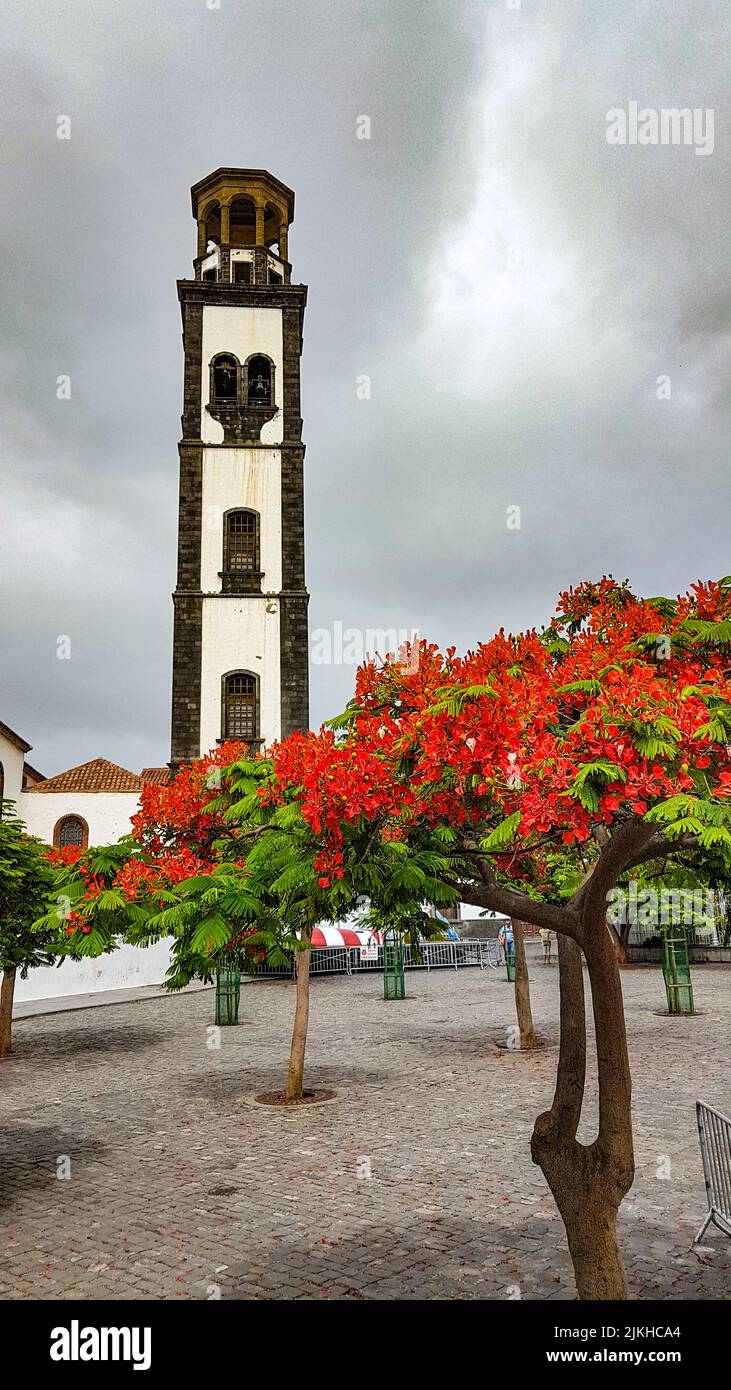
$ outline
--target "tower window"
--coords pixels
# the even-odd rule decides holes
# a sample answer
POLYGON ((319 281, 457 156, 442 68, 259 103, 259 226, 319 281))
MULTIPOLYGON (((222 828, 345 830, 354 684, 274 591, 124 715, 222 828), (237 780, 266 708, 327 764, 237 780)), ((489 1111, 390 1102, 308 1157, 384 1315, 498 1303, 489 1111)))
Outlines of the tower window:
POLYGON ((258 741, 258 716, 257 677, 247 673, 233 673, 224 677, 222 735, 223 739, 251 743, 258 741))
POLYGON ((238 510, 227 513, 225 520, 224 553, 224 573, 230 578, 258 575, 259 569, 259 530, 257 513, 249 510, 238 510))
POLYGON ((208 269, 203 272, 202 277, 203 280, 209 282, 216 281, 217 275, 215 268, 211 268, 213 269, 208 269))
POLYGON ((78 816, 70 815, 62 818, 56 825, 53 838, 55 847, 60 848, 73 847, 83 849, 88 847, 88 827, 83 819, 78 816))
POLYGON ((268 283, 275 285, 280 285, 284 282, 281 274, 272 268, 269 268, 268 275, 268 283))
POLYGON ((224 355, 215 359, 213 365, 213 401, 218 403, 223 402, 236 402, 238 395, 238 365, 236 359, 232 356, 224 355))
POLYGON ((272 405, 272 362, 265 356, 255 356, 248 360, 248 398, 249 404, 272 405))
POLYGON ((250 261, 246 260, 235 260, 233 263, 233 279, 234 283, 250 285, 252 281, 252 265, 250 261))

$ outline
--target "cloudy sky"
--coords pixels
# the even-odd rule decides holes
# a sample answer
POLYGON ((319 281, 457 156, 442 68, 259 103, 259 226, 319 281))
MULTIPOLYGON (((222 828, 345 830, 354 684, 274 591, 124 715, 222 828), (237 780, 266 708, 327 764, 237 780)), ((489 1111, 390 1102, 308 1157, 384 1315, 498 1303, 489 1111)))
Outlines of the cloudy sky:
MULTIPOLYGON (((289 239, 295 278, 310 285, 303 365, 310 628, 408 628, 462 649, 504 625, 517 628, 547 619, 559 588, 609 570, 647 593, 676 592, 696 578, 730 572, 727 384, 729 372, 727 21, 718 0, 521 0, 268 0, 106 0, 5 0, 3 11, 1 260, 2 264, 0 563, 0 717, 34 744, 33 761, 46 775, 101 754, 134 769, 167 761, 182 358, 175 278, 188 276, 196 245, 188 188, 218 165, 265 167, 296 190, 296 219, 289 239), (713 150, 704 156, 688 145, 608 145, 606 113, 634 101, 642 107, 714 110, 713 150), (71 377, 71 400, 56 399, 57 376, 71 377), (56 139, 58 116, 71 119, 71 140, 56 139), (370 140, 357 138, 359 116, 370 117, 370 140), (71 660, 56 658, 61 636, 71 640, 71 660), (359 399, 360 376, 371 377, 371 399, 359 399)), ((313 723, 341 708, 352 689, 353 667, 315 664, 311 670, 313 723)))

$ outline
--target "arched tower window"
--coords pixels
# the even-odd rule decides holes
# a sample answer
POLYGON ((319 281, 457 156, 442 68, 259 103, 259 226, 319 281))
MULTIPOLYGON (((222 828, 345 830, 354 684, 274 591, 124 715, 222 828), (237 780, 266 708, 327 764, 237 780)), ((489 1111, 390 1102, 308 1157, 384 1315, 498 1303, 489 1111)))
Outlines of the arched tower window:
POLYGON ((258 513, 249 509, 236 509, 225 513, 224 520, 223 571, 224 589, 235 592, 240 589, 249 589, 261 579, 260 560, 260 519, 258 513))
POLYGON ((258 681, 257 677, 247 672, 232 672, 223 677, 223 687, 222 736, 223 740, 233 740, 248 743, 258 743, 259 729, 259 714, 258 681))
POLYGON ((249 404, 270 406, 273 402, 273 378, 272 363, 268 357, 261 355, 257 355, 250 358, 247 363, 248 381, 248 400, 249 404))
POLYGON ((232 199, 230 206, 230 244, 235 247, 250 247, 256 245, 256 204, 251 196, 240 194, 232 199))
POLYGON ((234 355, 222 354, 213 359, 212 366, 212 402, 217 403, 235 403, 238 398, 238 363, 234 355))
POLYGON ((78 815, 67 815, 59 820, 54 828, 53 842, 55 847, 62 849, 68 847, 84 849, 88 848, 88 824, 78 815))

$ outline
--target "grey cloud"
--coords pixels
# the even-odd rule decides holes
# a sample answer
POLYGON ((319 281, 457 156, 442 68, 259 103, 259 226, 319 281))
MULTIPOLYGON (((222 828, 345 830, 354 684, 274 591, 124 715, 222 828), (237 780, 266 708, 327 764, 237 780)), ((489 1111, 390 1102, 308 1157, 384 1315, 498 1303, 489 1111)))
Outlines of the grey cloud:
MULTIPOLYGON (((727 74, 728 22, 714 0, 681 9, 630 1, 526 0, 517 12, 498 0, 420 4, 413 0, 273 0, 263 10, 226 0, 212 13, 202 0, 28 5, 8 0, 4 22, 3 126, 9 138, 0 205, 0 254, 6 270, 0 372, 3 430, 0 716, 35 743, 35 761, 47 773, 100 753, 135 768, 167 758, 182 353, 175 279, 188 273, 196 239, 187 189, 208 171, 226 163, 267 167, 297 190, 291 252, 296 274, 310 285, 303 366, 311 626, 416 627, 441 642, 467 646, 502 625, 516 627, 546 619, 560 587, 607 569, 652 592, 680 589, 699 575, 727 572, 728 452, 727 74), (716 149, 706 160, 685 149, 612 148, 604 140, 606 110, 629 101, 716 108, 716 149), (512 240, 526 243, 526 263, 513 282, 500 268, 512 240), (73 628, 73 660, 57 662, 54 639, 73 628), (72 401, 56 401, 54 380, 65 371, 72 377, 72 401), (673 379, 673 400, 658 402, 654 383, 665 372, 673 379), (55 119, 71 115, 72 141, 55 140, 55 119), (372 141, 354 138, 359 113, 372 118, 372 141), (372 400, 356 400, 355 378, 371 375, 372 400), (523 529, 507 531, 505 509, 522 506, 523 529)), ((324 718, 349 698, 353 669, 314 666, 311 717, 324 718)))

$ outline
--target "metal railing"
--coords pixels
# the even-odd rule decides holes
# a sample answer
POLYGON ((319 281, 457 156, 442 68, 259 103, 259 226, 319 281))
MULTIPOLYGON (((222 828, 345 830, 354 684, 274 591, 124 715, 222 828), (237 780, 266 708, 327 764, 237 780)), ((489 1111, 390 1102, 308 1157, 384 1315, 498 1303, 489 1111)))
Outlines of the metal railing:
POLYGON ((693 1242, 694 1246, 698 1242, 711 1222, 727 1235, 731 1235, 731 1122, 723 1114, 699 1101, 695 1104, 708 1205, 707 1214, 693 1242))
MULTIPOLYGON (((496 939, 472 939, 461 941, 435 941, 421 943, 418 951, 407 943, 404 947, 404 969, 423 969, 427 971, 439 969, 459 969, 463 967, 497 968, 505 963, 502 951, 496 939)), ((383 945, 351 946, 320 947, 312 950, 310 960, 310 974, 340 974, 351 975, 362 972, 383 970, 383 945)), ((292 952, 290 964, 272 967, 264 963, 257 968, 256 977, 275 977, 294 978, 296 971, 295 956, 292 952)))

